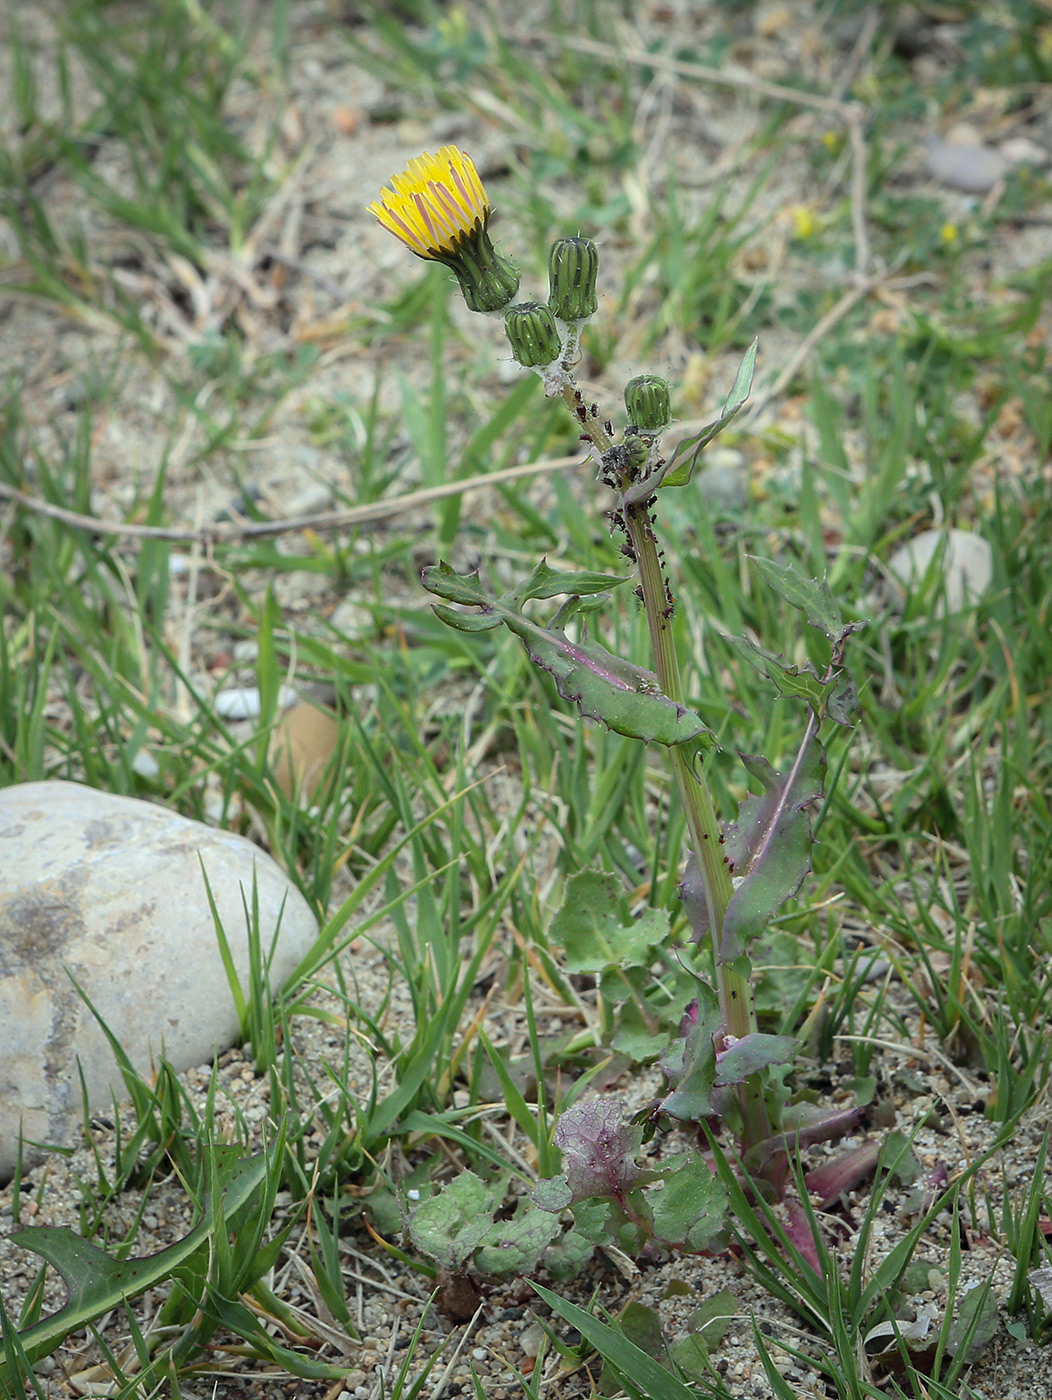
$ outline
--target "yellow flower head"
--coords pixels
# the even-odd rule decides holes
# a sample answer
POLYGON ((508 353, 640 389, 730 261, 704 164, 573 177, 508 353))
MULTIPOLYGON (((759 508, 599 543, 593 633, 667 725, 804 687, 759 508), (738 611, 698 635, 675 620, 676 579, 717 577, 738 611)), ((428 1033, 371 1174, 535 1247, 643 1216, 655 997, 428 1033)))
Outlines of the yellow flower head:
POLYGON ((518 289, 519 275, 512 263, 495 252, 486 230, 492 209, 471 158, 450 144, 433 155, 428 152, 411 160, 403 174, 392 176, 392 189, 383 188, 380 199, 367 206, 383 227, 402 241, 416 256, 448 265, 455 272, 470 310, 495 311, 509 305, 518 289))
POLYGON ((392 177, 393 191, 383 188, 380 199, 370 204, 369 209, 382 225, 420 258, 443 261, 464 242, 477 236, 487 225, 491 210, 485 191, 471 158, 454 146, 447 145, 434 155, 426 152, 410 161, 404 173, 392 177))

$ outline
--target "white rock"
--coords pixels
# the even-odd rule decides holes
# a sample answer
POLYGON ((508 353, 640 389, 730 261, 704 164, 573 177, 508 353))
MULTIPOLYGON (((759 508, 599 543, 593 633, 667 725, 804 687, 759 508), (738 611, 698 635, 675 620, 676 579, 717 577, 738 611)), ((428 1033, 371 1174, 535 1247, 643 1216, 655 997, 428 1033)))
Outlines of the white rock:
POLYGON ((898 549, 888 563, 889 573, 909 589, 916 589, 923 580, 936 553, 944 547, 940 567, 944 577, 944 590, 936 609, 937 614, 957 612, 977 601, 990 585, 993 573, 992 549, 987 541, 973 532, 957 529, 931 529, 911 539, 898 549))
POLYGON ((251 905, 253 873, 257 881, 262 945, 268 951, 281 921, 269 975, 275 989, 286 980, 317 938, 317 924, 306 902, 271 858, 240 836, 205 826, 150 803, 55 780, 0 790, 0 1182, 13 1173, 20 1122, 25 1139, 68 1144, 82 1119, 79 1059, 92 1109, 104 1109, 127 1095, 107 1039, 69 977, 78 982, 143 1076, 162 1053, 180 1071, 202 1064, 237 1039, 238 1021, 217 944, 201 868, 206 871, 242 986, 247 988, 248 943, 242 891, 251 905))
MULTIPOLYGON (((232 720, 240 720, 256 718, 261 714, 262 708, 261 692, 258 687, 244 687, 227 689, 217 692, 214 698, 214 709, 220 717, 232 720)), ((277 705, 279 710, 290 707, 298 701, 299 696, 295 688, 285 685, 279 687, 277 705)))

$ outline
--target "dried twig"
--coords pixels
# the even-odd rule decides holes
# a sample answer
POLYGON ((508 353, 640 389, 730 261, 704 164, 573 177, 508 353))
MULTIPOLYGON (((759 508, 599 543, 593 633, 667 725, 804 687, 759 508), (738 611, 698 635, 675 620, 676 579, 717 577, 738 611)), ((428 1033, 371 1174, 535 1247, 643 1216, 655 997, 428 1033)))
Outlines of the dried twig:
POLYGON ((541 36, 541 42, 550 42, 564 47, 616 61, 634 63, 727 87, 750 91, 773 100, 807 107, 845 118, 849 109, 860 104, 773 83, 744 73, 730 72, 689 61, 676 59, 660 53, 614 46, 590 39, 561 35, 548 40, 546 36, 541 36))
POLYGON ((136 540, 162 540, 196 545, 207 550, 218 544, 227 544, 272 537, 303 530, 326 531, 390 518, 433 502, 485 487, 490 487, 587 464, 588 458, 573 456, 538 461, 471 477, 451 481, 396 497, 341 511, 325 512, 271 521, 251 521, 211 523, 193 529, 144 525, 103 519, 78 513, 31 496, 0 481, 0 498, 7 498, 33 512, 59 521, 73 528, 97 534, 136 540))
POLYGON ((902 290, 927 280, 928 274, 918 274, 897 278, 885 273, 871 276, 849 288, 803 339, 775 380, 750 402, 748 416, 754 420, 771 401, 781 395, 814 349, 856 304, 878 288, 902 290))

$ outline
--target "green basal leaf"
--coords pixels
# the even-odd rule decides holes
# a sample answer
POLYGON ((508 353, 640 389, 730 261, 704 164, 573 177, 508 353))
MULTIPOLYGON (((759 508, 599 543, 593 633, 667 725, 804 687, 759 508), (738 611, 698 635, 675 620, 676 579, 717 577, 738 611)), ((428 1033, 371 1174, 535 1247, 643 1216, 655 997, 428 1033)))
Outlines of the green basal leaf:
POLYGON ((842 615, 825 578, 810 580, 802 576, 790 565, 780 565, 766 559, 748 556, 767 583, 790 605, 805 613, 810 624, 823 632, 832 640, 842 639, 845 631, 842 615))
POLYGON ((727 1195, 718 1178, 693 1154, 684 1154, 672 1162, 664 1175, 664 1188, 648 1191, 652 1205, 655 1234, 661 1242, 698 1251, 721 1247, 726 1225, 727 1195))
POLYGON ((657 1057, 668 1047, 669 1032, 667 1028, 656 1030, 647 1022, 639 1005, 634 1001, 626 1001, 618 1008, 614 1033, 610 1039, 610 1048, 629 1057, 634 1063, 639 1064, 657 1057))
POLYGON ((534 1202, 540 1210, 557 1213, 571 1205, 573 1194, 565 1174, 560 1174, 556 1176, 540 1179, 534 1189, 533 1194, 534 1202))
POLYGON ((69 1294, 63 1307, 18 1335, 29 1364, 35 1364, 55 1350, 69 1334, 87 1325, 113 1308, 170 1278, 212 1235, 218 1217, 225 1223, 261 1189, 271 1167, 268 1152, 251 1158, 236 1161, 219 1169, 220 1207, 217 1211, 212 1201, 206 1198, 202 1220, 184 1238, 152 1255, 136 1259, 116 1260, 66 1227, 38 1226, 20 1230, 11 1235, 14 1242, 46 1259, 62 1277, 69 1294))
POLYGON ((974 1286, 961 1299, 958 1312, 949 1329, 946 1349, 953 1357, 963 1348, 967 1349, 966 1360, 968 1364, 974 1363, 996 1336, 1000 1323, 997 1297, 990 1285, 992 1280, 988 1279, 986 1283, 974 1286))
POLYGON ((531 1201, 522 1200, 513 1218, 495 1222, 484 1237, 474 1256, 474 1262, 481 1272, 489 1274, 527 1274, 534 1271, 547 1247, 561 1232, 561 1226, 556 1216, 540 1208, 531 1201))
POLYGON ((733 1293, 725 1289, 708 1297, 700 1308, 696 1309, 688 1322, 689 1334, 673 1341, 669 1349, 674 1363, 689 1376, 702 1381, 710 1381, 712 1377, 712 1366, 709 1360, 710 1352, 716 1349, 740 1310, 733 1293))
POLYGON ((630 1300, 618 1315, 617 1322, 622 1334, 637 1347, 659 1360, 665 1359, 666 1351, 660 1318, 656 1310, 636 1300, 630 1300))
POLYGON ((591 1259, 595 1251, 595 1244, 575 1229, 566 1230, 550 1244, 544 1255, 544 1267, 552 1277, 561 1281, 567 1281, 577 1276, 591 1259))
POLYGON ((566 973, 601 973, 610 965, 625 969, 647 966, 653 961, 654 949, 668 937, 669 921, 666 911, 648 908, 638 919, 624 920, 622 914, 623 890, 618 878, 609 873, 586 871, 577 873, 568 880, 563 904, 550 925, 550 939, 563 948, 566 956, 565 969, 566 973))
POLYGON ((492 1228, 496 1204, 493 1191, 480 1178, 470 1171, 462 1171, 436 1194, 423 1201, 410 1212, 409 1233, 415 1247, 447 1270, 460 1269, 492 1228))
POLYGON ((716 1348, 726 1333, 739 1310, 739 1305, 733 1293, 726 1288, 710 1295, 692 1315, 688 1324, 691 1334, 703 1340, 710 1350, 716 1348))

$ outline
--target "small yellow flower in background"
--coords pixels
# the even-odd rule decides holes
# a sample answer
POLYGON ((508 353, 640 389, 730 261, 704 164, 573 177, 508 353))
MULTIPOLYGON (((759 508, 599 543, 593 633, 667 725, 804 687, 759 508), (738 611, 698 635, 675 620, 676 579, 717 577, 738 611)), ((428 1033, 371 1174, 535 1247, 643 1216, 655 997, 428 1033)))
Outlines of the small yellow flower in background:
POLYGON ((842 143, 842 139, 841 134, 833 130, 827 129, 823 134, 821 139, 826 149, 831 152, 836 151, 842 143))
POLYGON ((392 177, 392 189, 383 188, 380 199, 367 206, 383 227, 396 236, 419 258, 443 263, 455 272, 470 310, 495 312, 510 303, 518 289, 519 275, 512 263, 495 252, 486 230, 492 209, 471 158, 450 144, 434 154, 426 153, 410 161, 404 173, 392 177))
POLYGON ((959 240, 959 231, 957 225, 952 222, 945 222, 942 227, 940 233, 941 240, 944 245, 949 248, 955 247, 959 240))
POLYGON ((794 236, 799 239, 806 240, 813 236, 817 229, 818 222, 813 210, 805 205, 793 206, 791 212, 794 229, 794 236))

